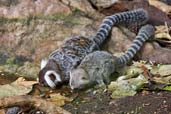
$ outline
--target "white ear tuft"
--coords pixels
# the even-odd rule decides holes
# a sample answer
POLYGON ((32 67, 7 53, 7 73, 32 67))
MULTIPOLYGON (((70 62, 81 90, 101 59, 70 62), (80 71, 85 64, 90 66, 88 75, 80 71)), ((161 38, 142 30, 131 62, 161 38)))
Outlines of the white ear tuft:
POLYGON ((46 65, 48 61, 48 59, 42 59, 41 64, 41 69, 43 69, 46 65))

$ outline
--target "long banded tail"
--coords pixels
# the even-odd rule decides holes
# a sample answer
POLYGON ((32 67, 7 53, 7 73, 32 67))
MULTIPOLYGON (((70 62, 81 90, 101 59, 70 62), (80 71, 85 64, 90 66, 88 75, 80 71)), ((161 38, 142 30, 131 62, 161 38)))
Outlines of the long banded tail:
POLYGON ((145 42, 153 36, 154 36, 155 32, 154 27, 151 25, 147 25, 143 26, 139 31, 138 34, 131 45, 125 53, 121 56, 116 59, 117 65, 120 66, 121 66, 129 62, 135 55, 140 49, 143 45, 144 43, 145 42))
POLYGON ((139 9, 137 9, 132 11, 128 11, 120 13, 115 14, 110 16, 105 17, 105 18, 100 26, 98 31, 96 35, 93 38, 93 39, 97 44, 98 45, 102 44, 105 39, 106 39, 109 34, 111 30, 114 25, 123 24, 127 24, 133 22, 142 22, 142 23, 147 21, 148 20, 148 16, 146 11, 141 8, 139 9))

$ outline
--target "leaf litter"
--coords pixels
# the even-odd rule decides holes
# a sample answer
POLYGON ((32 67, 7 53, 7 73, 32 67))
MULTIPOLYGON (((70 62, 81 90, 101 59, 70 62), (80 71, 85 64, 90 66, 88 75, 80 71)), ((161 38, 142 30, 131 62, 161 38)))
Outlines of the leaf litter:
POLYGON ((68 97, 66 97, 62 95, 59 93, 52 93, 54 94, 50 94, 50 99, 49 100, 58 106, 62 106, 65 105, 65 102, 69 102, 73 101, 73 99, 68 97))
POLYGON ((10 84, 1 85, 0 88, 0 98, 3 98, 9 96, 10 96, 25 95, 31 91, 32 90, 32 86, 38 82, 34 81, 26 81, 23 77, 19 77, 18 79, 10 84))
POLYGON ((139 61, 141 62, 132 62, 134 63, 130 66, 126 66, 128 67, 124 70, 125 74, 119 77, 116 81, 112 81, 108 87, 108 90, 112 92, 111 98, 118 98, 128 96, 132 96, 136 94, 139 90, 141 90, 145 89, 146 85, 148 85, 148 90, 162 90, 171 91, 171 65, 159 65, 161 64, 155 65, 151 64, 144 61, 139 61), (145 71, 142 67, 146 68, 147 71, 145 71))

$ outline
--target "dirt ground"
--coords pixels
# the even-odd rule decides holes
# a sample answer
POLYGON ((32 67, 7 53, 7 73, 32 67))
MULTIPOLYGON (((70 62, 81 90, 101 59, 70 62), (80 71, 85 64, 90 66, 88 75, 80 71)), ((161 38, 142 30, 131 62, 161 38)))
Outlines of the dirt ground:
POLYGON ((83 93, 77 97, 74 101, 65 105, 64 108, 65 109, 69 111, 73 114, 171 114, 171 92, 162 91, 158 92, 148 91, 144 91, 139 93, 134 96, 129 96, 124 98, 116 99, 111 99, 110 94, 109 92, 93 94, 92 92, 88 93, 83 93))
MULTIPOLYGON (((66 102, 66 104, 62 107, 66 110, 72 113, 73 114, 171 114, 171 92, 163 91, 145 91, 145 90, 140 92, 134 96, 130 96, 118 99, 113 99, 110 97, 111 93, 103 89, 99 89, 99 87, 94 87, 93 89, 89 89, 81 91, 71 92, 70 88, 68 86, 64 86, 55 90, 54 92, 59 93, 63 93, 67 96, 75 99, 71 102, 66 102)), ((13 75, 6 74, 0 78, 0 85, 6 84, 11 82, 18 78, 13 76, 13 80, 11 77, 13 75)))

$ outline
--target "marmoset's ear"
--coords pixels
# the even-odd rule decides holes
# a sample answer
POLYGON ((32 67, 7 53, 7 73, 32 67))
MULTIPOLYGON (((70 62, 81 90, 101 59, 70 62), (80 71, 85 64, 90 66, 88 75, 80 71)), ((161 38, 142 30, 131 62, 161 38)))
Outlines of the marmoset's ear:
POLYGON ((41 69, 43 69, 46 65, 48 61, 48 59, 42 59, 41 64, 41 69))

